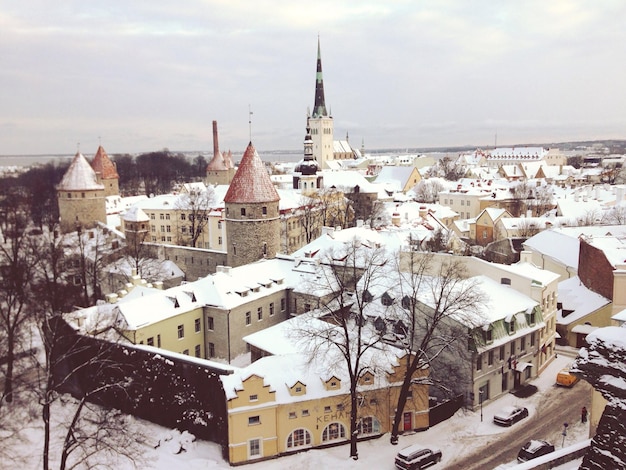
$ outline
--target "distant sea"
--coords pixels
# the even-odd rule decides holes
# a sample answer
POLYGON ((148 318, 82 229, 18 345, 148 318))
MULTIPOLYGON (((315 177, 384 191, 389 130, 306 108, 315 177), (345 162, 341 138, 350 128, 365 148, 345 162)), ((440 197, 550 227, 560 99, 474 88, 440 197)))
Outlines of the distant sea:
MULTIPOLYGON (((71 161, 74 155, 0 155, 0 167, 9 167, 14 166, 29 167, 38 164, 42 165, 49 162, 64 163, 71 161)), ((303 150, 272 150, 258 153, 262 160, 268 162, 299 162, 303 157, 303 150)), ((383 150, 372 150, 367 153, 381 155, 400 155, 424 153, 424 150, 414 149, 387 149, 383 150)), ((174 154, 182 154, 191 159, 201 155, 209 162, 214 152, 210 151, 170 151, 174 154)), ((233 159, 237 164, 243 155, 233 152, 233 159)), ((93 154, 84 154, 89 159, 93 158, 93 154)), ((138 152, 130 155, 139 155, 145 152, 138 152)), ((110 156, 114 158, 116 154, 112 153, 110 156)), ((426 151, 426 153, 434 153, 430 152, 426 151)))

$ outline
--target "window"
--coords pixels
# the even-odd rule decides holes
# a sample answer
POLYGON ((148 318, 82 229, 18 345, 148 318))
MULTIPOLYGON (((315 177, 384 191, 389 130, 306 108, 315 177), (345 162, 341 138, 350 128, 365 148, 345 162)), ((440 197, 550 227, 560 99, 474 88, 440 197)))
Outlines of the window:
POLYGON ((337 404, 336 407, 337 411, 343 411, 345 407, 344 408, 344 404, 340 403, 341 404, 337 404))
POLYGON ((330 424, 323 430, 322 437, 323 442, 335 440, 340 439, 345 439, 346 433, 345 427, 341 423, 335 422, 330 424))
POLYGON ((511 334, 515 333, 515 319, 513 318, 511 318, 511 321, 509 323, 509 333, 511 334))
POLYGON ((241 208, 241 216, 245 216, 246 214, 246 208, 241 208))
POLYGON ((535 312, 533 311, 529 316, 529 321, 530 325, 534 325, 536 322, 535 316, 535 312))
POLYGON ((483 336, 485 343, 491 343, 493 340, 492 334, 492 330, 490 329, 486 331, 483 330, 483 336))
POLYGON ((163 225, 160 226, 161 232, 164 232, 165 230, 165 226, 163 225))
POLYGON ((220 220, 218 220, 217 224, 217 228, 220 229, 222 228, 222 221, 220 220))
POLYGON ((256 415, 257 416, 250 416, 248 419, 248 424, 251 425, 256 425, 260 424, 260 416, 256 415))
POLYGON ((358 426, 358 434, 372 434, 380 432, 380 425, 377 419, 373 417, 364 417, 359 421, 358 426))
POLYGON ((274 315, 274 303, 272 303, 274 302, 270 303, 269 308, 269 315, 272 316, 274 315))
POLYGON ((214 343, 210 342, 208 344, 208 356, 211 357, 215 357, 215 347, 214 343))
POLYGON ((258 307, 257 310, 257 317, 258 321, 262 320, 263 316, 262 307, 258 307))
POLYGON ((172 226, 168 225, 166 227, 166 232, 170 233, 171 231, 171 227, 172 226))
POLYGON ((531 348, 534 347, 535 343, 535 334, 534 332, 530 334, 530 344, 531 348))
POLYGON ((180 339, 184 338, 184 325, 178 325, 177 328, 178 339, 180 339))
POLYGON ((220 235, 218 238, 218 245, 222 245, 222 238, 220 235))
POLYGON ((289 412, 289 419, 295 419, 297 416, 296 412, 289 412))
POLYGON ((151 225, 151 232, 155 232, 156 231, 156 227, 153 225, 151 225))
POLYGON ((281 298, 281 303, 280 301, 281 307, 280 305, 281 311, 281 312, 285 312, 286 302, 285 298, 281 298))
POLYGON ((311 444, 311 435, 307 430, 303 429, 295 429, 289 436, 287 442, 287 447, 291 448, 303 446, 311 444))
POLYGON ((153 213, 150 214, 150 219, 153 220, 155 220, 155 214, 153 213))
POLYGON ((493 365, 494 355, 494 351, 492 350, 491 349, 488 353, 488 364, 489 366, 493 365))
POLYGON ((154 345, 154 338, 152 337, 147 338, 147 342, 146 340, 147 345, 152 346, 154 345))
POLYGON ((461 206, 464 206, 464 200, 461 200, 460 202, 461 206))
POLYGON ((210 330, 214 330, 214 318, 212 317, 207 317, 207 329, 210 330))
POLYGON ((482 370, 482 355, 478 355, 476 361, 476 370, 482 370))
POLYGON ((303 409, 302 412, 302 416, 304 417, 309 416, 309 410, 307 409, 303 409))
POLYGON ((297 386, 296 388, 295 386, 295 391, 296 393, 300 393, 302 392, 302 388, 301 386, 297 386))
POLYGON ((504 285, 511 285, 511 279, 509 278, 501 278, 501 284, 504 285))
POLYGON ((201 358, 201 346, 196 344, 194 354, 195 352, 195 357, 201 358))
POLYGON ((261 456, 261 451, 260 447, 261 443, 260 439, 251 439, 249 442, 249 453, 250 457, 256 457, 261 456))
POLYGON ((183 350, 182 354, 187 355, 189 355, 189 351, 190 350, 186 349, 184 350, 183 350))
POLYGON ((257 394, 253 394, 249 396, 249 401, 258 401, 258 396, 257 394))
POLYGON ((523 353, 525 351, 526 347, 526 339, 527 338, 524 337, 520 338, 520 349, 523 353))
POLYGON ((499 357, 500 361, 503 361, 505 357, 505 347, 503 346, 500 347, 499 357))
POLYGON ((324 408, 324 412, 326 413, 330 413, 332 410, 331 406, 325 406, 324 408))
POLYGON ((165 218, 166 220, 170 220, 170 214, 168 213, 169 214, 165 214, 165 218))
POLYGON ((250 325, 251 323, 251 313, 249 310, 245 315, 245 319, 246 325, 250 325))
POLYGON ((162 212, 160 215, 160 220, 164 220, 164 215, 162 212))
POLYGON ((186 215, 185 213, 181 213, 180 219, 182 220, 186 220, 186 215))
POLYGON ((267 208, 268 207, 264 206, 262 208, 262 213, 263 215, 267 215, 267 208))
POLYGON ((201 331, 201 322, 200 318, 196 318, 194 321, 194 331, 197 333, 201 331))

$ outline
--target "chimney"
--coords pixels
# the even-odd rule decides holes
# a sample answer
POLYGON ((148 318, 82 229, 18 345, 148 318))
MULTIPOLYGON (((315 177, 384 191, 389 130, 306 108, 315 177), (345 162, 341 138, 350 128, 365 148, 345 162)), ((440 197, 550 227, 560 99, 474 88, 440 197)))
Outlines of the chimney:
POLYGON ((219 154, 218 133, 217 128, 217 121, 213 120, 212 122, 213 130, 213 141, 214 157, 217 157, 219 154))

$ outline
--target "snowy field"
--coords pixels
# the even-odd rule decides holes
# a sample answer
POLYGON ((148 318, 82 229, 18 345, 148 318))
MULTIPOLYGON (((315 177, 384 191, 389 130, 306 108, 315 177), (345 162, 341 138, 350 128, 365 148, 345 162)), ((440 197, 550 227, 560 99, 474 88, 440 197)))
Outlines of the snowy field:
MULTIPOLYGON (((461 452, 489 446, 509 433, 515 432, 515 428, 503 428, 492 424, 492 417, 502 406, 520 403, 527 407, 532 417, 544 392, 554 387, 554 380, 557 372, 572 361, 571 357, 561 355, 545 370, 541 377, 532 382, 539 390, 534 396, 521 400, 510 394, 484 406, 483 412, 484 419, 481 423, 479 410, 475 412, 460 410, 450 419, 426 431, 401 436, 398 446, 389 445, 389 434, 377 439, 359 443, 359 461, 349 459, 349 449, 347 445, 320 450, 311 450, 285 457, 241 466, 247 470, 268 470, 287 469, 310 470, 335 469, 393 469, 394 456, 400 448, 416 443, 441 449, 443 454, 442 462, 433 468, 445 469, 452 459, 461 452)), ((146 445, 142 462, 109 462, 109 468, 124 469, 168 470, 179 469, 192 470, 233 468, 222 459, 219 447, 213 443, 195 440, 189 434, 167 429, 142 421, 132 420, 148 438, 150 445, 146 445)), ((14 449, 27 460, 19 468, 41 468, 41 431, 33 426, 14 449)), ((588 439, 588 424, 581 424, 578 410, 574 410, 565 442, 565 446, 588 439)), ((580 460, 559 468, 567 470, 579 467, 580 460)), ((552 439, 558 450, 561 446, 561 441, 552 439)))

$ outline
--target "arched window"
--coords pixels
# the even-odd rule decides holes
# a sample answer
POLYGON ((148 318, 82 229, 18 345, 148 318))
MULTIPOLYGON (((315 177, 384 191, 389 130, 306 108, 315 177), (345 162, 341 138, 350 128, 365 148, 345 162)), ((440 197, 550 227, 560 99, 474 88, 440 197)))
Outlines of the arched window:
POLYGON ((323 431, 322 436, 322 441, 324 442, 342 439, 345 439, 346 433, 344 425, 338 422, 330 423, 323 431))
POLYGON ((308 430, 300 428, 302 429, 297 429, 292 432, 289 436, 287 442, 287 448, 292 448, 310 445, 311 443, 311 436, 308 430))

